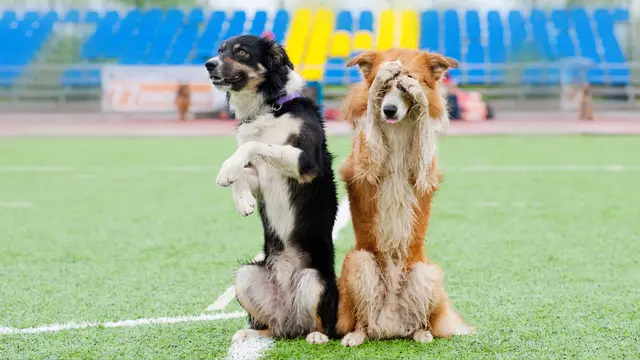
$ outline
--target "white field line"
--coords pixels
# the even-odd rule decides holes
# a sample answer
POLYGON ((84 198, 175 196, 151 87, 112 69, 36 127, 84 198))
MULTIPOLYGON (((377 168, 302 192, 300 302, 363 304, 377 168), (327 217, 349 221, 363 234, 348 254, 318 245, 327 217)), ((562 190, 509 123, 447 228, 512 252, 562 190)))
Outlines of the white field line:
POLYGON ((83 329, 99 327, 109 328, 128 327, 134 327, 144 325, 158 325, 195 322, 212 321, 234 319, 246 316, 245 311, 239 311, 230 313, 206 314, 195 316, 186 316, 136 319, 132 320, 124 320, 112 322, 83 322, 77 323, 55 324, 22 329, 14 328, 0 327, 0 335, 27 334, 32 334, 56 332, 77 329, 83 329))
POLYGON ((33 203, 25 201, 0 201, 0 208, 24 208, 33 207, 34 205, 33 203))
MULTIPOLYGON (((15 166, 0 166, 0 173, 65 173, 72 172, 76 173, 99 172, 157 172, 184 173, 213 172, 218 170, 219 166, 193 165, 153 166, 77 166, 55 165, 30 165, 22 166, 19 165, 15 166)), ((611 164, 599 165, 577 164, 564 164, 560 165, 502 165, 458 166, 445 166, 442 170, 446 172, 562 172, 611 172, 640 171, 640 165, 629 165, 611 164)))

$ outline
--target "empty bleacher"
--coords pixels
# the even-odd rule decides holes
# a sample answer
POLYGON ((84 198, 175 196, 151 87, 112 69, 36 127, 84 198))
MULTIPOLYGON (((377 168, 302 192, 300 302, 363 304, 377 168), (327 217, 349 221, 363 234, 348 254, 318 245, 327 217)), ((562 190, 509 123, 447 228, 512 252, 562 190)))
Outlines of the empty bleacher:
POLYGON ((401 11, 385 10, 375 14, 369 10, 360 12, 301 9, 291 12, 280 10, 275 13, 237 11, 233 12, 153 8, 142 10, 96 12, 73 9, 64 12, 3 10, 0 16, 0 86, 12 86, 28 66, 33 63, 59 26, 81 26, 92 29, 75 54, 70 54, 74 64, 68 65, 61 77, 61 85, 74 87, 100 86, 100 71, 86 64, 161 65, 201 64, 214 53, 225 38, 246 33, 259 35, 266 31, 272 32, 276 40, 285 45, 293 63, 307 80, 323 82, 328 85, 342 85, 359 81, 360 77, 356 69, 345 69, 345 60, 363 51, 397 46, 436 51, 459 60, 462 66, 450 74, 463 84, 482 85, 504 84, 510 80, 505 65, 524 63, 519 81, 528 84, 556 84, 561 80, 559 64, 561 60, 578 56, 588 59, 596 66, 588 71, 587 78, 593 84, 620 85, 628 84, 631 78, 628 63, 617 35, 616 27, 629 20, 628 10, 612 8, 589 10, 583 8, 521 11, 451 10, 401 11))

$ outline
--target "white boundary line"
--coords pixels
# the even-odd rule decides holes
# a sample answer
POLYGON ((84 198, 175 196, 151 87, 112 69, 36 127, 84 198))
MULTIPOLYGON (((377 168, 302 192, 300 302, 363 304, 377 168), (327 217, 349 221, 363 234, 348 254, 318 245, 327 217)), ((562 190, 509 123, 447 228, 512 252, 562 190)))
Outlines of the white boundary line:
POLYGON ((246 316, 244 310, 230 313, 206 314, 195 316, 161 317, 162 318, 144 318, 132 320, 124 320, 112 322, 87 322, 60 324, 56 324, 27 328, 14 328, 0 327, 0 335, 25 334, 33 334, 55 332, 76 329, 84 329, 98 327, 110 328, 127 327, 134 327, 144 325, 159 325, 181 323, 210 321, 234 319, 246 316))
MULTIPOLYGON (((57 165, 17 165, 15 166, 0 166, 0 173, 52 173, 85 172, 116 172, 120 171, 143 172, 165 172, 174 173, 207 172, 217 171, 219 166, 193 165, 151 166, 132 166, 128 167, 116 166, 79 166, 57 165)), ((607 172, 640 171, 640 165, 604 164, 600 165, 578 164, 560 164, 558 165, 513 165, 445 166, 441 169, 446 172, 607 172)))

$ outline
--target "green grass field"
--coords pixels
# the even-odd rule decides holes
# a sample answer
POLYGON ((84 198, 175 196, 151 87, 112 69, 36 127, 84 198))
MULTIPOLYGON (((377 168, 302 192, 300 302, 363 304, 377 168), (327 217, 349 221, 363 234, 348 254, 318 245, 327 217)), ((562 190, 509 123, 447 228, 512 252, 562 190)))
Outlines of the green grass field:
MULTIPOLYGON (((232 274, 239 261, 253 257, 261 248, 261 230, 257 215, 242 219, 234 210, 229 190, 214 186, 218 166, 234 149, 233 139, 4 139, 0 141, 0 359, 223 359, 226 355, 234 332, 246 325, 243 319, 113 328, 102 327, 32 334, 2 334, 2 327, 21 329, 40 325, 199 315, 232 283, 232 274)), ((446 270, 448 291, 457 309, 478 329, 476 335, 420 345, 409 341, 370 341, 356 349, 344 349, 336 340, 325 346, 307 345, 304 340, 280 341, 264 355, 268 359, 637 359, 640 346, 640 137, 454 137, 441 139, 440 157, 446 180, 436 197, 427 246, 430 256, 446 270)), ((348 224, 337 239, 338 265, 353 242, 353 232, 348 224)), ((350 138, 331 138, 330 147, 339 160, 347 156, 350 138)), ((224 312, 241 310, 234 301, 224 312)))

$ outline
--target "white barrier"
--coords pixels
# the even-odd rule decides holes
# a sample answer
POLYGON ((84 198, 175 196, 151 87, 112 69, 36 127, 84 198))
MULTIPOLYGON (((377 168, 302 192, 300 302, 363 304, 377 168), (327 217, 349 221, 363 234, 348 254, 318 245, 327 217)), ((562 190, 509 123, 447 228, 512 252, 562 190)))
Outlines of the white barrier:
POLYGON ((212 85, 204 66, 149 66, 127 65, 108 65, 103 67, 101 74, 102 94, 102 110, 118 112, 172 112, 176 111, 175 101, 178 84, 188 84, 191 91, 191 112, 206 112, 222 110, 225 106, 225 95, 213 89, 212 85))

